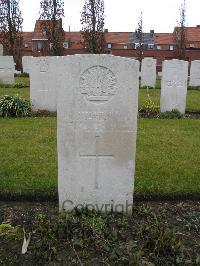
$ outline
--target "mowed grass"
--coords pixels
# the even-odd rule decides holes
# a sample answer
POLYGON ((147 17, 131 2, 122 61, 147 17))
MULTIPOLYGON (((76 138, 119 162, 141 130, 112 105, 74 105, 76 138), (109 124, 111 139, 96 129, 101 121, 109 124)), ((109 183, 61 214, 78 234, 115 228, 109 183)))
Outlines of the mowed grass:
POLYGON ((137 151, 136 160, 136 193, 149 196, 154 195, 162 196, 166 195, 171 197, 181 195, 181 196, 194 195, 200 195, 200 120, 188 120, 190 119, 172 120, 140 119, 138 126, 137 151))
MULTIPOLYGON (((183 197, 189 195, 193 197, 200 197, 200 120, 191 120, 187 119, 173 120, 138 119, 138 137, 137 142, 135 195, 142 198, 169 197, 183 197)), ((1 153, 0 160, 0 199, 18 198, 25 199, 55 199, 57 196, 57 163, 56 140, 56 118, 50 117, 48 118, 8 119, 0 119, 0 149, 1 153)))
POLYGON ((45 192, 45 197, 48 195, 56 195, 57 177, 56 141, 56 120, 51 118, 30 118, 28 119, 0 119, 0 149, 1 153, 0 160, 0 176, 1 180, 0 185, 0 194, 10 195, 21 195, 27 198, 32 198, 42 197, 45 192))
POLYGON ((0 87, 0 97, 6 95, 18 95, 23 98, 27 100, 31 99, 30 98, 29 80, 29 78, 21 77, 20 77, 15 77, 15 81, 16 85, 18 83, 19 85, 19 83, 24 85, 28 87, 22 88, 6 88, 0 87))

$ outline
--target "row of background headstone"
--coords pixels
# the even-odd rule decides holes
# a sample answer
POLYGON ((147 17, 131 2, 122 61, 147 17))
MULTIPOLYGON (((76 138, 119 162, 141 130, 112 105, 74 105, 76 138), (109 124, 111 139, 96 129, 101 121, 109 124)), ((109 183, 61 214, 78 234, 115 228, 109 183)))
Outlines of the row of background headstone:
POLYGON ((3 46, 0 42, 0 56, 3 56, 3 46))
POLYGON ((14 61, 12 56, 0 56, 0 82, 4 84, 14 84, 14 78, 15 66, 14 61))
MULTIPOLYGON (((145 58, 142 60, 141 73, 140 72, 141 80, 141 87, 147 86, 150 87, 155 88, 156 86, 156 77, 157 79, 156 70, 157 60, 152 58, 147 57, 149 58, 145 58)), ((191 62, 190 73, 190 81, 189 86, 191 86, 195 87, 200 86, 200 60, 196 60, 191 62)), ((23 72, 28 73, 30 72, 29 67, 31 64, 32 56, 24 56, 22 60, 23 66, 23 72)), ((160 72, 159 71, 158 76, 162 76, 162 72, 160 72)))
MULTIPOLYGON (((32 105, 34 111, 39 110, 57 111, 57 91, 59 88, 59 77, 60 73, 57 71, 59 68, 59 63, 66 57, 44 57, 36 58, 29 56, 25 56, 23 59, 23 64, 24 72, 30 73, 30 96, 32 105)), ((183 113, 185 113, 187 90, 188 68, 188 62, 175 59, 163 61, 163 65, 161 87, 161 95, 160 104, 161 112, 169 111, 176 109, 183 113)), ((156 87, 156 60, 152 58, 146 58, 142 60, 141 74, 141 86, 156 87)), ((2 83, 13 84, 14 82, 14 64, 13 57, 9 56, 0 56, 0 79, 2 83)), ((196 60, 191 63, 190 80, 190 86, 200 86, 200 61, 196 60)))
MULTIPOLYGON (((60 64, 63 65, 63 70, 65 66, 63 62, 65 57, 44 57, 42 58, 32 58, 32 61, 30 69, 30 88, 31 102, 33 106, 33 111, 41 110, 57 111, 57 91, 59 88, 59 78, 60 74, 58 70, 60 64)), ((175 59, 171 60, 167 60, 163 62, 163 67, 161 87, 161 95, 160 102, 161 112, 170 111, 176 109, 180 111, 181 113, 185 113, 186 103, 187 90, 188 70, 188 62, 180 60, 175 59)), ((143 59, 143 63, 141 71, 141 86, 147 86, 152 87, 156 82, 156 60, 151 58, 143 59)), ((66 89, 70 87, 70 79, 66 85, 66 89)))

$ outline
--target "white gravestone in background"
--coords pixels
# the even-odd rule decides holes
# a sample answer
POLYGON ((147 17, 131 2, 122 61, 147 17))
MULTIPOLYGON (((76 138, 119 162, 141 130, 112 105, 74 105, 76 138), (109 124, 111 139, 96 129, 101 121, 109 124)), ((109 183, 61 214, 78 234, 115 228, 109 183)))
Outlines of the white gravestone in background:
POLYGON ((141 75, 141 87, 146 86, 150 87, 155 88, 156 84, 156 68, 157 60, 152 58, 145 58, 142 60, 141 75))
POLYGON ((3 46, 0 42, 0 56, 3 56, 3 46))
POLYGON ((58 150, 59 190, 59 199, 60 209, 70 210, 76 207, 88 207, 103 211, 126 211, 131 209, 133 201, 133 190, 135 163, 136 139, 138 104, 139 72, 139 63, 135 60, 106 55, 76 55, 64 57, 64 67, 62 68, 61 85, 59 92, 57 108, 58 150))
POLYGON ((174 59, 172 60, 167 60, 163 62, 163 66, 161 88, 161 95, 160 104, 161 112, 171 111, 176 109, 177 110, 184 114, 185 113, 186 103, 187 90, 188 68, 188 62, 186 61, 174 59))
POLYGON ((23 72, 24 73, 28 73, 29 75, 31 65, 31 61, 33 57, 31 56, 23 56, 22 58, 23 72))
POLYGON ((192 86, 200 86, 200 60, 196 60, 191 62, 190 75, 190 81, 189 85, 192 86))
POLYGON ((57 71, 57 61, 62 59, 61 58, 54 57, 38 57, 36 58, 32 58, 31 60, 32 64, 30 70, 30 97, 32 108, 33 111, 44 110, 52 111, 56 111, 57 107, 56 108, 57 102, 57 94, 58 86, 59 74, 57 71))
POLYGON ((15 70, 14 61, 12 56, 0 56, 0 83, 7 84, 14 84, 14 72, 15 70))

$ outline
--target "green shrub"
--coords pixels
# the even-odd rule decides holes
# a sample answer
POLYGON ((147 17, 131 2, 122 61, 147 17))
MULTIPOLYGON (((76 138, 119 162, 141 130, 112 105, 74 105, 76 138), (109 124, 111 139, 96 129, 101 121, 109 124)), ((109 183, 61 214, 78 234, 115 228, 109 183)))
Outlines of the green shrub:
POLYGON ((167 112, 160 113, 160 118, 163 119, 180 119, 184 117, 184 115, 177 110, 175 109, 171 111, 165 111, 167 112))
POLYGON ((29 77, 29 74, 25 72, 24 73, 18 74, 15 73, 14 76, 17 77, 29 77))
POLYGON ((5 117, 20 117, 29 115, 30 111, 30 103, 16 95, 17 96, 12 96, 4 95, 0 100, 0 116, 5 117))

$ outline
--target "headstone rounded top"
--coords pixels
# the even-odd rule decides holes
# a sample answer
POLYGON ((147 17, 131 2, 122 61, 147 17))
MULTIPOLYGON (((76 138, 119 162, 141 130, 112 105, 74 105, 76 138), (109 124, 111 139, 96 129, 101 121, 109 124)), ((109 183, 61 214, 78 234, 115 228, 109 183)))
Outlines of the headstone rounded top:
POLYGON ((88 68, 81 74, 80 81, 80 88, 81 94, 83 94, 84 95, 86 100, 90 102, 100 104, 98 103, 103 103, 107 102, 116 94, 117 88, 117 80, 114 74, 109 68, 99 65, 88 68))

